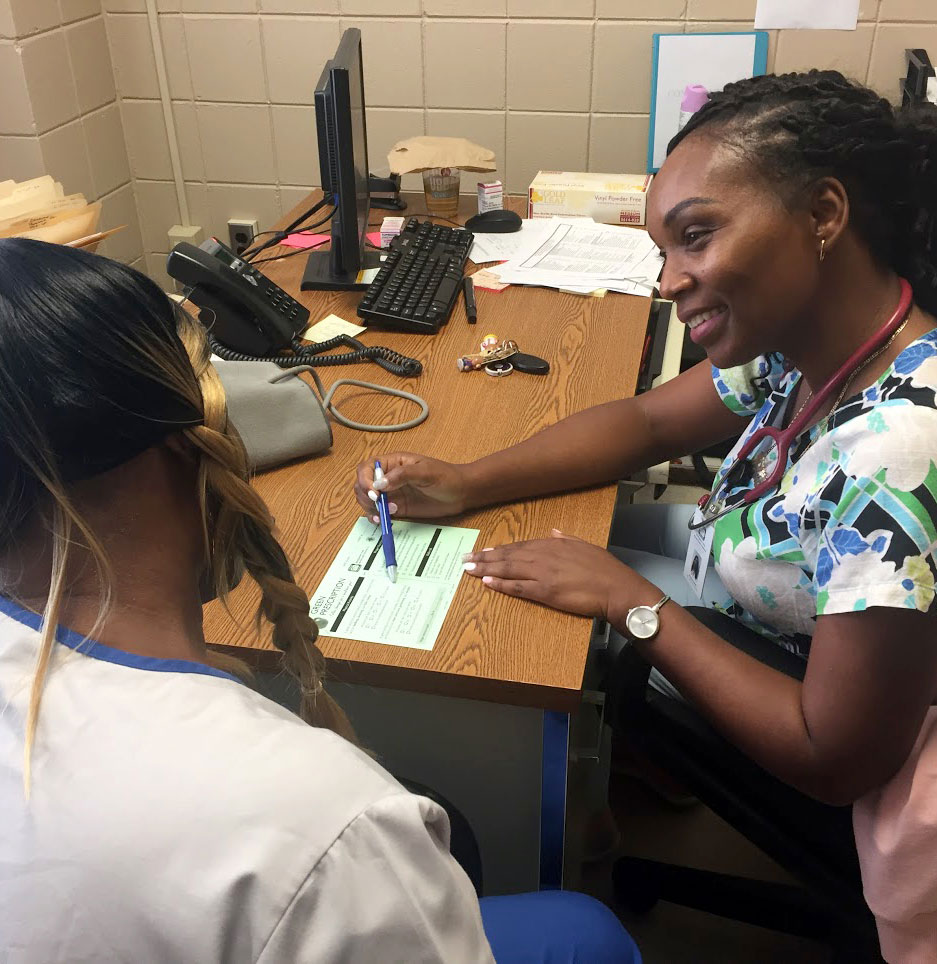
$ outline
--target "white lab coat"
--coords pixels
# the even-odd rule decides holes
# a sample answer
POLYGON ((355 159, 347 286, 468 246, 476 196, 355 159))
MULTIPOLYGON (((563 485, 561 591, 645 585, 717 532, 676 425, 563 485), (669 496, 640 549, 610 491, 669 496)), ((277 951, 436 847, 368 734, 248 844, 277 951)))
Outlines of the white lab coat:
POLYGON ((444 812, 431 801, 407 793, 373 760, 331 732, 313 728, 232 678, 196 664, 139 658, 95 643, 86 653, 73 651, 81 638, 64 633, 45 689, 34 751, 31 799, 25 799, 22 779, 25 713, 38 638, 33 617, 0 598, 0 963, 221 962, 491 962, 472 885, 448 852, 449 825, 444 812))

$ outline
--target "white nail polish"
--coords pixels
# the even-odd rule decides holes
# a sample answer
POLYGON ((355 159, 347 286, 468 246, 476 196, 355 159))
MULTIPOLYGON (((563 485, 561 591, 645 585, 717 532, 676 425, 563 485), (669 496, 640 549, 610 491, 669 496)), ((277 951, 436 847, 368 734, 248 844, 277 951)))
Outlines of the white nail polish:
POLYGON ((476 567, 476 563, 472 562, 468 562, 463 564, 463 569, 469 572, 473 571, 476 567))
POLYGON ((378 494, 373 490, 369 490, 367 494, 372 501, 376 502, 378 498, 378 494))
POLYGON ((397 504, 393 502, 388 503, 389 512, 392 514, 396 513, 398 510, 397 504))

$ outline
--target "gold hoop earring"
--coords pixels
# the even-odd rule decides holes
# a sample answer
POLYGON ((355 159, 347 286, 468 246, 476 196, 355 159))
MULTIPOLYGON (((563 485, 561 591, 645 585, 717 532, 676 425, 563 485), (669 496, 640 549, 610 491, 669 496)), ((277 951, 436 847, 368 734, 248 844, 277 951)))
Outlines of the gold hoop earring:
POLYGON ((822 263, 825 257, 825 238, 821 238, 820 241, 819 258, 819 262, 822 263))

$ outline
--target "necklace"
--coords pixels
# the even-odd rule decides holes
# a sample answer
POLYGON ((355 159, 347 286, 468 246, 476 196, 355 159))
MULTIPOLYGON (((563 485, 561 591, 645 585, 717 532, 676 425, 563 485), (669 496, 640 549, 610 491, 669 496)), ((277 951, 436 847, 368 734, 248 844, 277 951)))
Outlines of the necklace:
MULTIPOLYGON (((821 422, 826 423, 845 397, 851 383, 860 372, 885 351, 886 351, 907 324, 910 317, 910 312, 901 324, 894 332, 885 344, 859 365, 850 375, 845 382, 830 411, 821 422)), ((796 421, 813 396, 813 390, 808 388, 808 393, 793 416, 787 423, 791 424, 796 421)))
MULTIPOLYGON (((822 432, 846 396, 849 387, 857 375, 873 361, 887 350, 907 324, 910 318, 910 311, 900 325, 880 348, 858 365, 845 381, 841 390, 828 413, 817 423, 818 431, 815 439, 811 440, 805 448, 804 452, 809 448, 822 432)), ((794 417, 794 421, 806 405, 813 393, 812 389, 808 397, 800 407, 794 417)))
POLYGON ((794 423, 813 396, 813 390, 809 388, 807 394, 802 403, 798 408, 793 417, 789 420, 788 424, 794 423))

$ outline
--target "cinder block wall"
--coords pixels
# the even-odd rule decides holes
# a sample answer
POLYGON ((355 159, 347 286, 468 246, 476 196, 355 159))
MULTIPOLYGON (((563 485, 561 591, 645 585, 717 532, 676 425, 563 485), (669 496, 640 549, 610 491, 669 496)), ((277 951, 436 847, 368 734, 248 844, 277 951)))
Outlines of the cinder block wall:
MULTIPOLYGON (((319 180, 312 99, 315 81, 346 26, 362 28, 371 168, 386 173, 386 153, 395 140, 419 133, 466 136, 495 150, 507 191, 523 193, 537 168, 637 172, 646 165, 652 33, 753 29, 754 0, 285 0, 158 0, 159 28, 191 220, 224 237, 229 217, 254 217, 265 229, 300 200, 319 180)), ((22 176, 51 161, 67 188, 122 201, 130 214, 129 176, 139 212, 141 248, 152 274, 161 277, 169 226, 180 218, 144 0, 102 0, 77 0, 0 0, 0 78, 9 92, 0 105, 0 176, 22 176), (119 145, 121 128, 127 149, 127 165, 119 145), (75 93, 58 94, 71 83, 75 93)), ((937 58, 937 4, 932 0, 862 0, 857 31, 771 31, 768 70, 835 67, 895 98, 904 47, 925 47, 937 58)), ((136 255, 139 245, 135 230, 120 254, 136 255)), ((466 174, 462 189, 474 190, 474 177, 466 174)))

